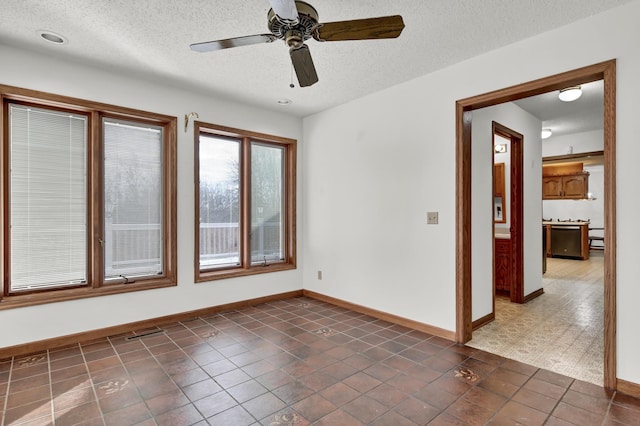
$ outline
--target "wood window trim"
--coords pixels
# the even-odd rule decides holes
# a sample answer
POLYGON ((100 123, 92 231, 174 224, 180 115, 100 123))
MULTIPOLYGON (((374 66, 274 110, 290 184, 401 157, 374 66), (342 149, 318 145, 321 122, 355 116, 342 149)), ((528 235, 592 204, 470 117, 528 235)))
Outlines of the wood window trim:
POLYGON ((6 226, 9 201, 6 173, 9 159, 6 145, 0 152, 0 162, 2 169, 0 186, 2 205, 0 212, 1 251, 4 259, 0 265, 3 282, 0 286, 0 310, 139 291, 177 286, 177 117, 71 97, 0 84, 0 134, 5 142, 9 135, 6 109, 10 103, 29 104, 39 107, 72 112, 88 116, 87 177, 88 198, 87 207, 88 285, 80 287, 53 289, 15 294, 8 294, 8 274, 6 249, 10 243, 6 226), (163 218, 163 230, 164 234, 163 257, 164 272, 162 276, 137 280, 136 284, 113 283, 104 286, 102 250, 99 243, 103 237, 102 188, 100 184, 102 171, 102 120, 106 117, 156 125, 163 128, 163 218))
POLYGON ((198 121, 194 121, 194 280, 198 283, 230 278, 291 270, 296 269, 297 256, 296 237, 296 178, 297 140, 198 121), (249 250, 242 250, 240 254, 242 266, 222 268, 211 270, 201 270, 199 259, 200 248, 199 205, 200 198, 199 177, 200 164, 199 159, 199 145, 201 133, 209 133, 215 136, 228 137, 240 140, 249 148, 241 150, 241 183, 241 204, 247 206, 240 211, 240 238, 244 247, 249 247, 250 239, 250 230, 248 225, 250 221, 250 179, 247 175, 247 165, 251 162, 250 147, 251 142, 263 143, 281 146, 285 148, 285 160, 284 171, 285 175, 283 212, 285 221, 285 246, 283 251, 285 255, 284 261, 269 264, 265 266, 251 265, 249 250))

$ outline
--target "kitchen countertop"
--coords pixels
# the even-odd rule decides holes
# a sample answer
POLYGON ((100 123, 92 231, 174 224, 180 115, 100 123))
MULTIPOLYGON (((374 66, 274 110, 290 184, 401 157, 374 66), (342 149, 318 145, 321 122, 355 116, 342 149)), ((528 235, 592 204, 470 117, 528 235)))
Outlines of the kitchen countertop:
POLYGON ((545 225, 552 225, 556 226, 560 225, 573 226, 581 226, 590 225, 589 221, 576 222, 578 221, 569 222, 563 221, 543 221, 542 224, 545 225))

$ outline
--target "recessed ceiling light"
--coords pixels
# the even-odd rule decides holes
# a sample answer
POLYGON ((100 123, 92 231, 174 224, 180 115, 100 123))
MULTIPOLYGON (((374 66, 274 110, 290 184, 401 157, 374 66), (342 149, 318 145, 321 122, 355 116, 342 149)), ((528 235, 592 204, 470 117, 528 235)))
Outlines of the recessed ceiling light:
POLYGON ((574 101, 581 97, 582 91, 580 86, 573 86, 575 87, 570 87, 560 90, 559 94, 559 98, 561 101, 568 102, 574 101))
POLYGON ((51 31, 41 30, 37 32, 40 37, 48 42, 55 44, 65 44, 67 43, 67 39, 63 36, 51 31))
POLYGON ((277 102, 280 105, 290 105, 292 102, 292 100, 284 98, 280 99, 278 99, 277 102))
POLYGON ((545 128, 547 129, 542 129, 541 133, 541 137, 542 139, 546 139, 550 137, 552 135, 552 131, 553 130, 545 128))

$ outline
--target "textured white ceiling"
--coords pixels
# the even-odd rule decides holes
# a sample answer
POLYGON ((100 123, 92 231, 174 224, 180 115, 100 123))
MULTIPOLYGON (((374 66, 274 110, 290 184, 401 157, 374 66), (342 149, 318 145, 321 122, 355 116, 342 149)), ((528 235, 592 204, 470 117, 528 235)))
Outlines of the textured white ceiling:
POLYGON ((188 49, 191 43, 267 32, 268 0, 223 1, 219 0, 113 0, 105 1, 73 0, 1 0, 0 5, 0 43, 37 51, 192 90, 304 116, 423 75, 488 51, 626 3, 630 0, 372 0, 310 0, 319 13, 320 22, 324 22, 401 14, 407 27, 398 39, 318 43, 313 40, 308 41, 320 81, 309 88, 289 87, 292 74, 288 50, 282 41, 201 54, 188 49), (57 46, 38 39, 37 30, 49 30, 65 36, 69 41, 67 45, 57 46), (292 99, 292 106, 279 106, 275 101, 281 98, 292 99))

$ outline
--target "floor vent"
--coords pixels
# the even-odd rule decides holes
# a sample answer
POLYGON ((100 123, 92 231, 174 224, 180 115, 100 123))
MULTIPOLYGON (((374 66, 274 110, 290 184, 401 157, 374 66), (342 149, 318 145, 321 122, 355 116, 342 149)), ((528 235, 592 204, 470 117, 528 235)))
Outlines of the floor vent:
POLYGON ((165 331, 161 329, 151 331, 136 335, 127 337, 124 339, 128 341, 137 339, 156 335, 164 333, 165 331))

